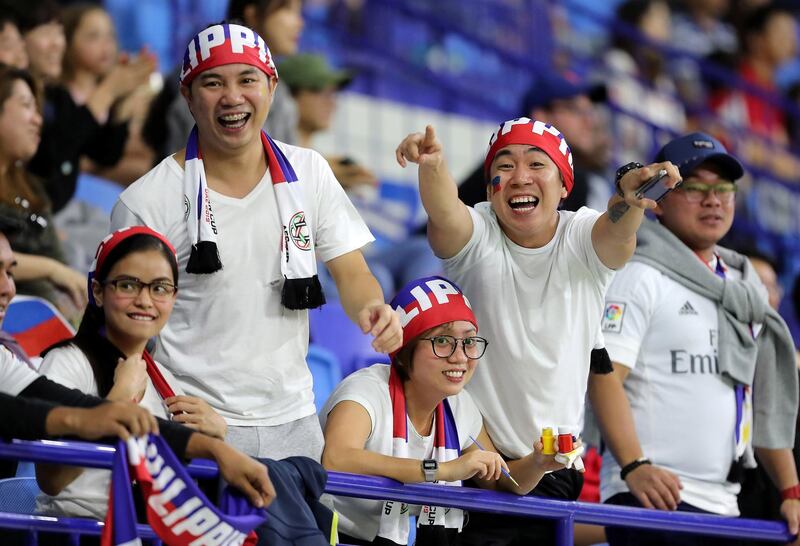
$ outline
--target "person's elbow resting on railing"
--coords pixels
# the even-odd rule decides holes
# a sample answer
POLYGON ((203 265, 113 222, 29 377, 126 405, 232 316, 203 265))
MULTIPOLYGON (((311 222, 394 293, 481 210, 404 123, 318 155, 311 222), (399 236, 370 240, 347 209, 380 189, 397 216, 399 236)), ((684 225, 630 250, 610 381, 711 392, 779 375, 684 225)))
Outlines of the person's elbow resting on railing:
MULTIPOLYGON (((385 455, 365 449, 366 442, 372 431, 371 419, 366 409, 361 405, 353 401, 346 400, 337 404, 329 413, 324 431, 326 440, 321 463, 328 470, 387 477, 405 483, 417 483, 425 481, 420 459, 404 458, 385 455)), ((469 453, 465 451, 464 455, 454 460, 441 463, 436 475, 436 481, 457 481, 477 477, 486 480, 497 480, 501 473, 501 468, 508 468, 498 453, 480 451, 469 453)))

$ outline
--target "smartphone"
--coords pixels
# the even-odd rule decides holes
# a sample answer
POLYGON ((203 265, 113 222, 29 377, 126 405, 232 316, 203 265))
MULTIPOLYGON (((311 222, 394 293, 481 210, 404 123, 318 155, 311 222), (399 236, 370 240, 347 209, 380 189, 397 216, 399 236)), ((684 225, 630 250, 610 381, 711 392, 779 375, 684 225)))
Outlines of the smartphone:
POLYGON ((636 195, 639 198, 645 198, 660 202, 673 188, 666 187, 665 183, 669 181, 666 169, 662 169, 637 190, 636 195))

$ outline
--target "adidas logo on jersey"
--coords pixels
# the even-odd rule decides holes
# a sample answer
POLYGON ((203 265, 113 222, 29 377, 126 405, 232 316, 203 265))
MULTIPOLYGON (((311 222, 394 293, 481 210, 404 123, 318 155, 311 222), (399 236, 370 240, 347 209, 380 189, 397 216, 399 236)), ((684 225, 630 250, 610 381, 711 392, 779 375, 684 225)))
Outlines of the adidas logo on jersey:
POLYGON ((699 314, 697 312, 690 303, 689 301, 686 301, 680 309, 679 311, 679 315, 695 315, 699 314))

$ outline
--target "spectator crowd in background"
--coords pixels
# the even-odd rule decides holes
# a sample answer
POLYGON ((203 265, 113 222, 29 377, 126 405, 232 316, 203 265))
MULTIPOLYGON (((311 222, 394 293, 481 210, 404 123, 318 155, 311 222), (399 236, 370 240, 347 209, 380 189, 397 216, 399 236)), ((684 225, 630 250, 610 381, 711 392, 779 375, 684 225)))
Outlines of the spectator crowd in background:
MULTIPOLYGON (((619 407, 623 390, 616 390, 630 374, 637 386, 628 388, 632 406, 626 407, 625 419, 642 419, 643 410, 635 401, 646 381, 634 367, 647 359, 626 353, 631 347, 615 337, 622 313, 649 304, 659 290, 654 279, 646 288, 638 288, 636 271, 653 272, 640 264, 628 267, 611 284, 612 270, 621 269, 634 249, 618 250, 639 226, 617 221, 640 203, 633 199, 633 175, 614 177, 617 167, 638 162, 642 174, 660 149, 659 162, 673 159, 684 179, 695 178, 693 187, 673 193, 655 213, 662 222, 676 209, 677 194, 691 196, 693 206, 712 199, 725 209, 724 222, 731 221, 701 251, 713 249, 717 242, 749 257, 754 272, 765 286, 770 300, 753 323, 785 320, 800 348, 800 219, 800 82, 800 58, 798 51, 800 4, 777 0, 626 0, 593 5, 588 1, 568 0, 561 2, 531 1, 527 14, 550 40, 535 44, 527 35, 490 45, 481 33, 489 30, 461 30, 456 26, 441 25, 422 30, 427 7, 410 0, 398 13, 415 21, 404 30, 409 34, 396 41, 393 28, 384 26, 397 2, 333 0, 231 0, 202 6, 220 17, 202 22, 181 41, 179 54, 159 45, 159 53, 175 53, 169 58, 160 57, 144 42, 133 51, 122 51, 120 44, 128 42, 133 31, 121 25, 115 29, 114 2, 79 3, 50 0, 0 0, 0 215, 6 224, 17 226, 7 234, 16 259, 16 293, 41 297, 52 303, 74 326, 82 325, 76 340, 82 341, 106 336, 125 354, 113 324, 97 324, 107 319, 95 298, 119 294, 119 284, 109 289, 105 277, 94 279, 101 284, 87 292, 87 277, 101 242, 113 229, 144 223, 171 238, 162 246, 143 249, 162 270, 169 303, 159 314, 157 327, 136 341, 134 352, 143 352, 147 338, 160 334, 157 354, 169 380, 184 387, 173 392, 171 413, 183 414, 181 420, 229 441, 252 456, 276 456, 264 444, 294 435, 281 456, 303 453, 339 469, 376 470, 381 460, 360 464, 344 455, 369 451, 370 418, 375 419, 374 406, 391 413, 394 398, 384 400, 384 392, 369 402, 368 415, 348 405, 336 411, 330 401, 322 422, 330 418, 337 428, 329 434, 337 442, 323 457, 323 439, 311 410, 310 374, 302 360, 309 343, 307 311, 328 298, 328 304, 341 306, 353 323, 376 338, 374 348, 395 358, 403 333, 385 302, 419 279, 440 279, 456 294, 477 304, 474 310, 488 339, 478 338, 477 322, 471 311, 448 322, 431 322, 430 348, 438 359, 450 337, 455 348, 447 358, 451 365, 461 365, 460 349, 469 365, 466 380, 452 393, 439 397, 436 390, 419 405, 419 399, 409 399, 409 404, 437 411, 445 397, 459 395, 456 420, 469 423, 470 429, 504 459, 475 454, 475 448, 462 441, 464 451, 473 453, 451 475, 453 483, 479 473, 470 465, 478 459, 492 466, 484 473, 498 476, 510 467, 528 478, 523 487, 502 486, 518 493, 539 492, 546 496, 576 498, 581 488, 564 468, 540 457, 540 449, 523 425, 498 413, 511 414, 510 404, 528 403, 527 410, 582 426, 586 382, 572 389, 563 388, 564 375, 525 377, 523 369, 507 371, 495 361, 522 358, 545 371, 573 338, 580 378, 594 371, 607 340, 599 332, 601 324, 608 338, 614 373, 620 384, 588 380, 595 407, 603 433, 609 436, 609 405, 619 407), (529 197, 565 214, 564 224, 580 219, 565 237, 571 258, 592 277, 585 301, 572 293, 576 286, 585 286, 573 278, 542 301, 509 295, 520 280, 510 263, 519 258, 529 267, 536 261, 517 257, 517 251, 546 246, 550 239, 538 244, 544 228, 531 235, 509 229, 519 204, 509 193, 506 211, 504 198, 513 183, 488 178, 494 155, 485 164, 459 165, 459 172, 475 171, 463 180, 453 181, 445 169, 441 143, 430 128, 407 138, 398 150, 398 161, 420 162, 420 184, 411 190, 413 205, 423 204, 431 218, 426 230, 425 223, 405 218, 392 225, 391 236, 373 240, 368 231, 381 232, 398 214, 392 192, 393 182, 379 167, 382 162, 352 142, 342 143, 333 154, 320 145, 320 136, 342 130, 348 119, 337 114, 337 106, 345 96, 377 94, 387 96, 409 111, 422 106, 425 82, 415 81, 403 88, 396 73, 407 69, 441 84, 442 94, 460 97, 437 104, 444 112, 461 115, 484 111, 473 117, 486 121, 486 109, 503 118, 530 118, 531 126, 540 121, 546 133, 569 143, 569 171, 559 168, 564 192, 529 197), (222 17, 255 30, 272 52, 266 78, 269 97, 258 95, 258 101, 265 100, 263 130, 281 145, 258 147, 258 169, 244 168, 230 157, 225 138, 202 124, 208 105, 186 70, 190 55, 183 59, 183 43, 207 26, 217 24, 222 17), (310 232, 318 255, 311 265, 309 300, 292 306, 276 287, 284 279, 295 280, 279 262, 277 252, 250 262, 230 259, 235 253, 220 251, 222 273, 200 278, 192 270, 178 288, 177 265, 181 275, 193 267, 196 248, 219 237, 214 218, 241 223, 242 231, 233 231, 244 252, 267 254, 266 243, 244 231, 254 225, 264 226, 264 233, 284 233, 251 211, 240 210, 239 201, 266 199, 270 207, 276 206, 271 194, 258 196, 262 162, 270 173, 280 164, 291 183, 291 177, 324 180, 304 218, 291 217, 295 231, 285 233, 285 244, 301 247, 310 232), (516 350, 515 345, 528 335, 525 325, 533 320, 521 315, 515 322, 521 335, 509 334, 510 308, 540 305, 554 314, 565 298, 577 307, 544 318, 555 320, 563 339, 550 332, 546 339, 530 340, 537 350, 516 350), (699 135, 693 138, 698 157, 707 155, 704 146, 722 151, 717 156, 733 157, 739 167, 706 171, 694 162, 686 169, 678 163, 687 153, 665 154, 677 137, 691 133, 699 135), (269 318, 263 318, 264 309, 253 310, 247 324, 282 333, 279 341, 250 342, 234 322, 253 299, 266 302, 269 318), (81 184, 98 179, 115 194, 123 193, 111 220, 108 213, 80 195, 81 184), (196 182, 202 190, 208 176, 210 189, 193 204, 179 194, 181 176, 193 160, 207 171, 196 182), (386 30, 385 58, 397 61, 399 67, 377 66, 351 52, 374 42, 376 28, 386 30), (186 221, 191 225, 190 211, 197 212, 208 206, 209 229, 214 237, 185 240, 186 221), (565 480, 570 491, 551 494, 546 485, 536 489, 543 468, 565 480), (460 393, 482 353, 473 359, 468 352, 467 339, 489 350, 469 389, 460 393), (354 447, 336 436, 348 428, 341 423, 348 410, 358 427, 360 445, 354 447), (472 236, 488 245, 512 245, 509 258, 480 253, 472 236), (543 411, 541 405, 554 404, 554 392, 569 398, 570 409, 543 411), (187 367, 189 353, 204 342, 207 361, 187 367), (197 317, 213 313, 224 313, 226 323, 193 323, 197 317), (621 305, 618 317, 607 307, 601 314, 602 298, 609 286, 613 297, 605 303, 621 305), (254 399, 262 396, 269 403, 244 405, 235 393, 244 390, 254 399), (225 375, 213 368, 212 359, 237 361, 225 375), (241 363, 261 362, 263 358, 272 374, 260 374, 241 363), (407 59, 390 50, 393 44, 405 38, 407 59), (254 377, 259 378, 250 390, 228 383, 233 380, 244 382, 254 377), (516 67, 505 85, 498 85, 503 68, 516 67), (519 55, 526 47, 543 54, 532 60, 519 55), (236 195, 236 200, 212 187, 221 182, 236 195), (221 343, 211 336, 226 328, 232 329, 221 343), (350 45, 350 55, 342 44, 326 49, 325 45, 337 40, 350 45), (255 273, 268 269, 275 279, 264 280, 255 273), (424 46, 413 43, 415 33, 428 39, 424 46), (168 179, 176 184, 174 193, 160 185, 168 179), (83 331, 88 317, 93 317, 92 332, 83 331), (204 422, 197 424, 187 416, 200 414, 204 422), (628 298, 631 289, 647 302, 628 298), (460 288, 439 276, 447 272, 460 288), (477 64, 489 75, 476 77, 477 64), (325 297, 314 298, 317 284, 325 297), (434 193, 447 186, 446 198, 434 193), (448 199, 453 209, 439 205, 448 199), (188 341, 187 330, 192 330, 195 337, 188 341), (464 105, 474 100, 474 111, 464 105), (198 152, 201 142, 209 152, 198 152), (432 179, 441 182, 433 191, 432 179), (463 339, 448 335, 458 331, 463 339), (182 233, 177 241, 171 231, 182 233), (726 184, 724 192, 714 185, 726 184), (598 31, 597 21, 606 22, 598 31)), ((702 506, 706 511, 775 519, 783 517, 796 526, 800 511, 786 510, 770 480, 777 474, 754 470, 742 473, 743 485, 738 507, 732 504, 721 511, 702 506)), ((100 377, 92 356, 71 346, 56 349, 45 360, 43 371, 66 385, 80 387, 94 395, 108 394, 117 377, 100 377), (82 382, 68 376, 61 361, 71 350, 82 382)), ((79 476, 62 468, 44 468, 41 479, 52 495, 80 487, 95 474, 79 476)), ((609 444, 614 457, 635 457, 639 464, 630 468, 631 459, 610 464, 612 453, 606 453, 605 473, 626 474, 651 461, 641 462, 645 455, 616 438, 609 444)), ((351 385, 393 382, 386 369, 372 369, 339 386, 336 399, 355 405, 360 401, 351 385)), ((352 524, 359 516, 349 516, 347 531, 356 544, 379 536, 408 536, 377 516, 369 523, 372 533, 355 532, 352 524)), ((657 475, 671 495, 660 492, 664 504, 642 502, 640 491, 655 497, 641 482, 630 488, 641 504, 663 508, 680 506, 669 476, 657 475)), ((160 298, 157 287, 139 280, 139 269, 117 274, 137 282, 127 290, 160 298)), ((141 392, 130 387, 139 401, 145 395, 144 379, 120 368, 121 382, 141 387, 141 392)), ((583 499, 599 501, 596 473, 587 475, 583 499)), ((789 468, 789 459, 775 463, 772 454, 757 450, 756 455, 767 462, 767 470, 789 468)), ((598 448, 599 433, 589 419, 583 438, 598 448)), ((400 467, 387 474, 406 481, 421 481, 417 475, 400 467)), ((624 478, 607 487, 603 498, 618 496, 626 487, 624 478)), ((81 516, 103 517, 95 497, 91 509, 77 510, 81 516)), ((660 335, 641 319, 639 338, 660 335)), ((482 521, 476 515, 472 529, 489 530, 498 522, 482 521)), ((726 269, 721 258, 713 253, 712 271, 726 269)), ((377 120, 359 120, 376 132, 383 130, 377 120)), ((407 359, 409 371, 422 356, 401 353, 407 359)), ((531 427, 549 424, 540 417, 526 420, 531 427)), ((392 413, 381 414, 381 427, 389 427, 392 413)), ((641 445, 656 452, 655 442, 648 437, 641 445)), ((587 530, 586 541, 603 538, 595 531, 587 530)), ((735 490, 739 488, 720 487, 720 498, 735 490)), ((383 446, 386 456, 405 452, 383 446)), ((781 473, 776 483, 785 484, 793 480, 781 473)), ((441 7, 443 14, 455 8, 447 1, 441 7)), ((415 378, 418 393, 429 387, 415 378)), ((387 136, 399 143, 405 133, 387 136)), ((692 251, 697 249, 670 228, 692 251)), ((429 289, 421 284, 414 297, 429 289)), ((44 501, 40 505, 52 507, 60 503, 44 501)), ((653 464, 649 476, 662 470, 653 464)), ((503 525, 512 528, 519 522, 507 521, 503 525)), ((247 112, 244 123, 258 112, 247 112)), ((635 505, 629 498, 616 502, 635 505)), ((97 498, 95 483, 88 487, 97 498)), ((281 199, 277 197, 277 210, 281 213, 281 199)), ((726 254, 724 262, 737 262, 726 254)), ((488 539, 480 534, 475 543, 488 539)), ((204 79, 202 93, 209 92, 204 79)), ((504 136, 502 127, 494 139, 504 136)), ((743 266, 749 277, 751 265, 743 266)), ((677 170, 668 173, 677 180, 677 170)), ((158 407, 161 418, 168 414, 158 407)), ((443 456, 441 463, 454 460, 443 456)), ((368 508, 378 514, 377 505, 368 508)))

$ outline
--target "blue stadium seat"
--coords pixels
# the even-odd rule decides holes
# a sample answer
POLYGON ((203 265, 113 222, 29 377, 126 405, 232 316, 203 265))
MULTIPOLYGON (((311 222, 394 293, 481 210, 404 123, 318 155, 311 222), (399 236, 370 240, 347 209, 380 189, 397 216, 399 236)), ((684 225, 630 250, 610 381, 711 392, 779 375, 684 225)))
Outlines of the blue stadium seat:
POLYGON ((334 389, 342 379, 342 373, 340 368, 339 361, 334 353, 322 347, 312 344, 310 344, 306 360, 313 377, 313 389, 317 413, 321 410, 330 395, 334 389))
POLYGON ((78 178, 75 198, 85 202, 109 214, 110 214, 117 199, 123 188, 114 182, 98 177, 84 173, 81 173, 78 178))
POLYGON ((35 511, 36 498, 40 491, 35 478, 31 477, 17 477, 0 480, 0 512, 6 512, 24 514, 33 514, 35 511))
POLYGON ((388 363, 388 358, 384 355, 375 352, 371 345, 372 337, 363 333, 348 317, 338 300, 324 304, 320 309, 309 310, 309 317, 311 338, 313 343, 332 352, 337 356, 340 363, 342 376, 346 376, 356 370, 377 362, 388 363))

